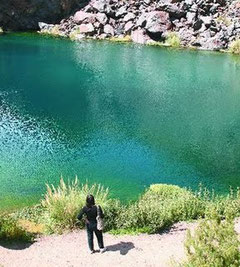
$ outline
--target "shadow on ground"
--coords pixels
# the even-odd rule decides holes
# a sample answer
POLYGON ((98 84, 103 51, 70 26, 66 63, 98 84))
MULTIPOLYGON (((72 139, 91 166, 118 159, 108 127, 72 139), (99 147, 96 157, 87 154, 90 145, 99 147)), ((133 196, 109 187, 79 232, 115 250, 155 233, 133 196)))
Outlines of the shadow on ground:
POLYGON ((13 241, 0 241, 0 246, 1 246, 8 249, 15 250, 23 250, 28 248, 35 242, 29 242, 13 241))
POLYGON ((126 255, 131 249, 135 248, 134 244, 131 242, 121 242, 119 243, 118 243, 114 245, 107 246, 107 251, 120 251, 121 256, 122 255, 126 255))

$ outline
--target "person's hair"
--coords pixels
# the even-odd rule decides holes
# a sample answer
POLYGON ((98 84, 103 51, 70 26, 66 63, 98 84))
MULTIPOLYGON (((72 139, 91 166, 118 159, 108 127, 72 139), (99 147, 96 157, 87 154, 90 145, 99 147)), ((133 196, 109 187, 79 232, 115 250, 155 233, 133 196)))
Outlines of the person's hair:
POLYGON ((86 205, 87 207, 91 207, 95 205, 95 200, 93 195, 89 194, 88 196, 87 194, 86 201, 86 205))

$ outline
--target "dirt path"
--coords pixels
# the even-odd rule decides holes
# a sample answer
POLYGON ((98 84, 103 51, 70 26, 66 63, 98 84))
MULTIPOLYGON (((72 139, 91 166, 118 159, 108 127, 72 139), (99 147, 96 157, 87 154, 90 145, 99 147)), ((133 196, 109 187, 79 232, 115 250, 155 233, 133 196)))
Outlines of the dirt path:
POLYGON ((120 266, 122 267, 129 266, 139 267, 144 266, 155 266, 159 267, 168 266, 173 259, 179 262, 184 259, 184 241, 186 233, 186 229, 194 227, 194 224, 181 223, 177 223, 167 232, 161 234, 149 235, 142 234, 137 236, 115 236, 108 234, 104 234, 104 239, 107 250, 104 254, 96 253, 92 255, 88 254, 86 235, 85 231, 74 232, 58 236, 49 236, 40 238, 38 241, 27 247, 22 247, 18 245, 7 247, 0 246, 0 266, 8 267, 40 267, 38 266, 51 267, 89 266, 93 267, 120 266))

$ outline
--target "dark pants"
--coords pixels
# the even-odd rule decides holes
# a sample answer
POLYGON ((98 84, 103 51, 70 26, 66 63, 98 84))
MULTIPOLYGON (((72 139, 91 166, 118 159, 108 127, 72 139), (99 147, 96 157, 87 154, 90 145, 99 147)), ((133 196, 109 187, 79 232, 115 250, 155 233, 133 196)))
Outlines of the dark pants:
POLYGON ((94 232, 97 238, 98 244, 100 249, 104 248, 103 239, 103 235, 101 230, 100 232, 97 228, 97 224, 95 223, 90 222, 89 224, 86 224, 87 233, 89 249, 92 250, 94 249, 93 236, 93 234, 94 232))

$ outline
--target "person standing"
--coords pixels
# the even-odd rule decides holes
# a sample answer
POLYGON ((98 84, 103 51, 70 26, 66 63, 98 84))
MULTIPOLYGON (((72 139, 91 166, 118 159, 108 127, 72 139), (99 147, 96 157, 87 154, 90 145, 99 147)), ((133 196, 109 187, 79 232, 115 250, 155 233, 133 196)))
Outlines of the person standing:
POLYGON ((104 247, 102 230, 97 229, 97 216, 100 216, 103 220, 104 216, 102 209, 99 205, 97 207, 95 204, 95 200, 93 195, 88 195, 86 198, 86 204, 81 210, 77 217, 79 221, 80 220, 81 220, 84 214, 86 215, 86 228, 87 232, 88 244, 90 250, 90 254, 92 254, 95 252, 94 247, 94 241, 93 243, 94 233, 95 233, 101 253, 105 252, 106 248, 104 247))

